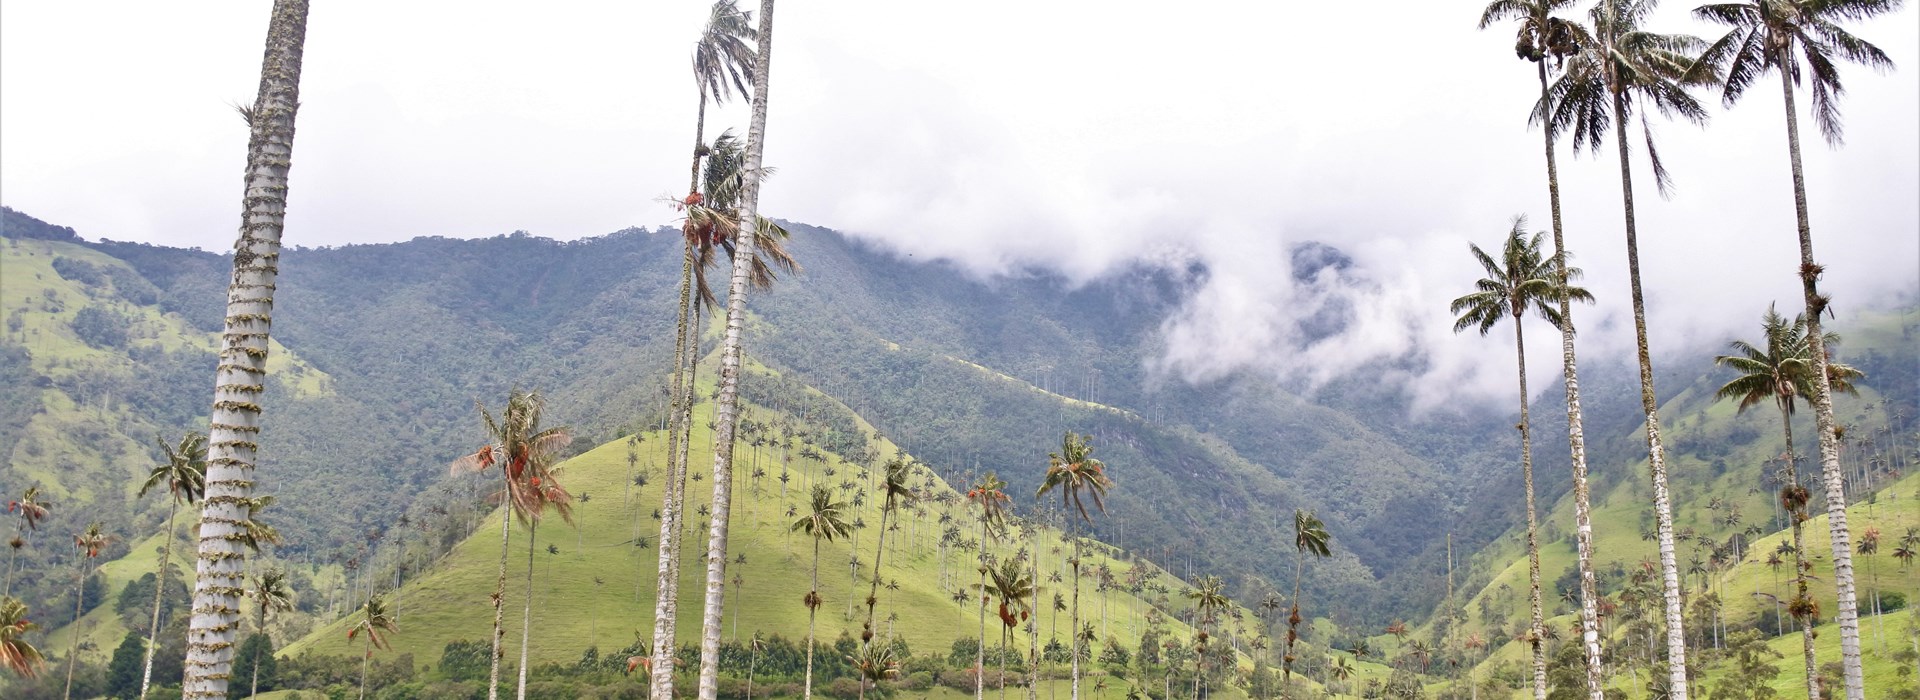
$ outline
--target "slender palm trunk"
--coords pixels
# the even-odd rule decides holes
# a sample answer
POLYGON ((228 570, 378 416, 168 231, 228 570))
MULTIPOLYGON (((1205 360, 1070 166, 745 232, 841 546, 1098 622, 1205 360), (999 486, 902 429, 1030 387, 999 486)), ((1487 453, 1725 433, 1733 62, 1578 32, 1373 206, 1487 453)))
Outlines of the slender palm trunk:
POLYGON ((759 217, 758 201, 765 146, 770 64, 772 49, 774 0, 762 0, 752 103, 752 114, 742 172, 744 181, 727 307, 726 329, 721 349, 720 394, 715 407, 713 498, 708 547, 707 575, 698 699, 717 700, 718 671, 730 519, 733 457, 736 433, 746 289, 752 268, 759 217))
POLYGON ((72 686, 72 681, 77 658, 78 644, 82 636, 81 618, 84 599, 84 583, 88 573, 84 564, 89 558, 82 558, 83 563, 76 585, 76 596, 75 613, 72 625, 73 638, 70 644, 64 698, 71 700, 72 686))
POLYGON ((677 594, 681 524, 683 518, 687 444, 691 439, 691 410, 693 378, 687 370, 688 357, 695 354, 689 346, 690 335, 697 341, 697 334, 689 332, 694 249, 689 242, 684 251, 679 314, 682 319, 677 331, 675 365, 671 381, 670 419, 667 473, 664 484, 657 558, 657 591, 655 607, 654 649, 650 674, 650 697, 672 698, 672 662, 676 640, 677 594))
POLYGON ((881 516, 879 533, 876 537, 876 552, 869 595, 866 601, 868 612, 863 632, 862 644, 868 644, 875 631, 873 627, 877 602, 877 593, 881 578, 881 564, 884 551, 889 513, 892 509, 883 505, 881 516))
MULTIPOLYGON (((491 598, 494 615, 492 632, 488 694, 489 700, 498 700, 500 663, 503 655, 504 619, 504 597, 509 553, 512 513, 513 506, 510 493, 506 490, 511 488, 509 484, 503 484, 502 533, 502 546, 496 587, 491 598)), ((504 477, 508 471, 504 463, 500 469, 504 477)))
MULTIPOLYGON (((538 520, 530 519, 528 566, 526 580, 526 593, 523 603, 523 624, 517 684, 517 700, 525 700, 528 675, 531 603, 533 596, 534 557, 538 520)), ((534 516, 538 516, 537 511, 534 516)))
MULTIPOLYGON (((670 405, 668 458, 669 462, 663 493, 663 505, 659 543, 653 662, 650 671, 650 695, 654 697, 672 697, 671 659, 676 635, 680 534, 684 503, 684 477, 691 432, 691 413, 695 395, 692 368, 697 366, 698 356, 688 339, 698 342, 697 307, 692 300, 695 254, 693 241, 686 239, 684 247, 673 372, 670 381, 670 405)), ((705 150, 704 135, 706 91, 696 84, 698 96, 695 143, 691 160, 689 194, 698 193, 700 163, 705 150)))
MULTIPOLYGON (((1645 324, 1645 313, 1638 261, 1637 235, 1626 127, 1625 96, 1617 90, 1612 94, 1621 177, 1630 284, 1640 374, 1642 406, 1644 411, 1662 571, 1670 670, 1669 691, 1674 700, 1685 700, 1687 691, 1684 635, 1677 564, 1675 559, 1671 516, 1664 465, 1645 324)), ((1589 695, 1595 700, 1603 700, 1604 678, 1595 605, 1596 586, 1592 563, 1592 532, 1585 483, 1577 487, 1577 520, 1580 542, 1582 636, 1587 655, 1587 678, 1589 695)))
POLYGON ((1537 700, 1544 700, 1545 694, 1544 630, 1537 517, 1531 448, 1530 413, 1530 395, 1527 382, 1522 318, 1516 314, 1514 320, 1520 399, 1520 419, 1517 427, 1520 433, 1527 522, 1527 541, 1529 562, 1530 610, 1529 644, 1533 662, 1534 680, 1534 692, 1537 700))
MULTIPOLYGON (((1797 508, 1788 512, 1793 537, 1795 580, 1797 600, 1811 600, 1803 544, 1803 512, 1797 508)), ((1809 698, 1819 698, 1819 682, 1815 649, 1815 636, 1811 620, 1796 613, 1794 617, 1800 624, 1809 698)), ((1791 397, 1780 403, 1786 450, 1786 488, 1798 492, 1799 486, 1795 464, 1791 420, 1791 397)))
POLYGON ((1307 555, 1304 550, 1297 550, 1296 569, 1296 578, 1290 611, 1288 633, 1283 661, 1282 698, 1291 698, 1290 674, 1294 660, 1293 650, 1297 636, 1297 630, 1301 617, 1299 599, 1305 559, 1307 555))
POLYGON ((1071 694, 1072 700, 1080 700, 1081 662, 1080 646, 1081 642, 1079 609, 1080 589, 1080 575, 1082 564, 1082 554, 1076 526, 1073 535, 1073 560, 1071 564, 1073 576, 1073 587, 1070 606, 1071 694))
POLYGON ((178 509, 179 501, 176 497, 171 504, 167 528, 165 532, 161 562, 156 572, 156 586, 147 649, 145 656, 141 688, 139 698, 145 700, 150 684, 154 656, 158 646, 157 637, 160 615, 167 572, 171 567, 171 546, 173 542, 175 518, 178 509))
POLYGON ((366 695, 367 678, 371 655, 371 636, 372 632, 369 628, 369 639, 366 644, 366 649, 363 655, 363 662, 360 676, 359 693, 358 697, 363 700, 366 695))
MULTIPOLYGON (((1029 678, 1027 684, 1027 700, 1037 700, 1037 685, 1039 673, 1039 662, 1038 621, 1036 616, 1031 623, 1033 628, 1030 634, 1029 678)), ((1037 528, 1033 537, 1033 555, 1030 560, 1031 579, 1033 584, 1032 591, 1034 606, 1039 604, 1040 579, 1039 572, 1040 536, 1037 528)))
MULTIPOLYGON (((1646 419, 1646 439, 1655 505, 1656 527, 1661 564, 1669 673, 1669 696, 1674 700, 1687 700, 1689 687, 1683 617, 1683 602, 1678 572, 1670 498, 1652 369, 1638 256, 1637 235, 1625 119, 1615 118, 1616 140, 1619 151, 1625 215, 1631 298, 1635 326, 1642 409, 1646 419)), ((1615 115, 1625 114, 1625 96, 1614 94, 1615 115)), ((1589 665, 1598 667, 1596 658, 1589 665)))
POLYGON ((987 522, 983 512, 981 532, 981 549, 979 559, 979 581, 978 592, 981 597, 978 613, 979 619, 979 643, 976 652, 976 700, 984 700, 984 672, 985 618, 987 605, 985 588, 988 547, 988 533, 987 522))
MULTIPOLYGON (((1569 432, 1573 467, 1577 482, 1583 482, 1585 471, 1585 448, 1578 389, 1571 308, 1571 299, 1562 297, 1559 312, 1565 324, 1561 329, 1563 364, 1563 378, 1566 386, 1569 432)), ((1532 619, 1534 639, 1531 645, 1533 665, 1533 688, 1535 700, 1545 700, 1547 692, 1546 661, 1544 649, 1544 626, 1537 556, 1537 534, 1530 574, 1532 619)), ((1555 271, 1564 271, 1566 267, 1561 204, 1557 175, 1557 159, 1553 129, 1543 127, 1552 230, 1555 247, 1555 271)), ((1550 100, 1549 86, 1544 59, 1536 63, 1541 92, 1541 103, 1544 114, 1550 100)), ((1528 399, 1523 388, 1523 408, 1528 399)), ((1529 436, 1523 431, 1523 441, 1529 436)), ((1568 282, 1562 278, 1563 287, 1568 282)))
POLYGON ((244 503, 252 494, 259 433, 273 299, 277 275, 308 8, 308 0, 275 0, 272 7, 259 91, 249 119, 251 126, 243 202, 243 222, 235 249, 212 409, 204 496, 201 513, 195 583, 182 693, 186 700, 226 697, 244 582, 246 547, 238 538, 247 515, 244 503))
POLYGON ((818 567, 820 543, 820 538, 817 534, 814 538, 814 553, 811 574, 811 586, 810 591, 812 600, 808 600, 809 616, 809 623, 807 639, 807 657, 803 696, 807 700, 811 700, 815 647, 815 639, 818 593, 818 567))
POLYGON ((1817 283, 1823 270, 1814 260, 1799 140, 1792 78, 1782 69, 1782 76, 1795 203, 1800 260, 1800 274, 1806 309, 1807 336, 1813 361, 1813 395, 1808 398, 1814 410, 1831 544, 1837 600, 1835 619, 1840 629, 1842 667, 1847 700, 1865 700, 1850 536, 1847 523, 1845 480, 1840 464, 1828 366, 1829 361, 1820 316, 1826 312, 1827 299, 1818 292, 1817 283))

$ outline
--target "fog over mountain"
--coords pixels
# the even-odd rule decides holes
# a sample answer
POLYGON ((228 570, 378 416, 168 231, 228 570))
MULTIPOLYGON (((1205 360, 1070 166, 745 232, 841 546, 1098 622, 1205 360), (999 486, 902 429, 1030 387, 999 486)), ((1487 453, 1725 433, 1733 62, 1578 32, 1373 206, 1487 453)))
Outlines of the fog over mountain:
MULTIPOLYGON (((1546 228, 1540 133, 1524 123, 1535 85, 1530 64, 1513 59, 1508 28, 1476 31, 1473 7, 1414 1, 1382 4, 1347 51, 1327 52, 1316 38, 1359 21, 1337 8, 1282 8, 1262 3, 1135 9, 992 1, 948 8, 857 1, 796 11, 781 27, 765 211, 845 231, 912 260, 949 260, 985 280, 1043 269, 1080 283, 1136 264, 1205 268, 1184 308, 1164 320, 1165 351, 1152 365, 1157 377, 1203 383, 1250 371, 1310 387, 1357 372, 1416 387, 1421 411, 1467 397, 1506 401, 1510 361, 1497 340, 1453 339, 1444 305, 1477 278, 1465 242, 1493 243, 1518 213, 1546 228), (1350 266, 1306 275, 1295 252, 1312 241, 1341 250, 1350 266), (1315 321, 1331 313, 1348 315, 1334 333, 1315 321)), ((581 3, 535 11, 483 2, 453 16, 425 6, 341 5, 316 8, 311 23, 288 242, 313 246, 437 236, 482 237, 520 229, 565 240, 672 220, 659 200, 683 181, 693 99, 683 73, 639 68, 684 64, 683 28, 699 21, 700 5, 581 3)), ((246 137, 230 106, 251 94, 265 6, 9 4, 1 60, 0 179, 8 204, 94 236, 225 250, 236 221, 231 192, 246 137)), ((1792 217, 1778 104, 1764 88, 1731 110, 1715 109, 1708 127, 1652 121, 1679 190, 1662 202, 1640 170, 1642 252, 1655 350, 1717 343, 1748 328, 1770 300, 1796 300, 1792 217)), ((1816 238, 1839 313, 1911 298, 1920 275, 1920 46, 1911 9, 1860 26, 1901 68, 1888 75, 1846 66, 1847 144, 1835 149, 1808 143, 1808 177, 1816 238)), ((1581 312, 1582 352, 1607 355, 1630 347, 1617 168, 1610 143, 1599 157, 1561 155, 1568 238, 1600 304, 1581 312)), ((1713 32, 1673 4, 1654 18, 1667 31, 1713 32)), ((708 121, 713 129, 743 125, 744 110, 730 104, 708 121)), ((1536 382, 1552 377, 1551 344, 1537 343, 1536 382)))

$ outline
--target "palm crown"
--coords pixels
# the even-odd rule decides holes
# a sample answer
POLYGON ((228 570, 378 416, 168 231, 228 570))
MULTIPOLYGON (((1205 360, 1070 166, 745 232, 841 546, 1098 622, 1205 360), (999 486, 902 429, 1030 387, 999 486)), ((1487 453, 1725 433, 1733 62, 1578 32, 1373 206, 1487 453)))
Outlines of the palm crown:
POLYGON ((206 435, 197 432, 185 434, 176 445, 170 445, 162 439, 156 438, 164 456, 164 462, 151 468, 147 478, 136 495, 143 497, 153 488, 164 483, 171 496, 177 501, 193 503, 203 496, 206 466, 206 435))
POLYGON ((1072 506, 1083 520, 1091 520, 1085 502, 1090 500, 1097 509, 1104 513, 1104 495, 1111 482, 1104 472, 1104 463, 1091 457, 1092 449, 1086 436, 1068 432, 1063 437, 1061 451, 1049 455, 1049 467, 1035 497, 1043 496, 1056 489, 1060 491, 1063 507, 1072 506))
POLYGON ((39 650, 25 639, 27 634, 37 629, 38 625, 27 619, 28 610, 25 604, 12 597, 0 598, 0 665, 12 670, 17 675, 30 679, 35 677, 38 669, 44 660, 39 650))
POLYGON ((791 525, 791 531, 805 533, 817 539, 832 540, 838 537, 846 536, 851 530, 851 526, 845 519, 846 503, 834 501, 832 491, 827 485, 815 485, 812 490, 809 510, 791 525))
POLYGON ((1751 0, 1747 2, 1704 5, 1693 11, 1698 18, 1729 26, 1731 30, 1701 53, 1700 62, 1725 75, 1722 85, 1723 102, 1731 107, 1755 81, 1776 69, 1785 70, 1797 86, 1805 76, 1810 78, 1815 122, 1830 145, 1842 142, 1842 125, 1836 101, 1845 92, 1837 70, 1838 58, 1881 70, 1892 69, 1893 63, 1879 48, 1850 34, 1837 22, 1866 19, 1899 9, 1900 0, 1751 0))
POLYGON ((1686 88, 1717 83, 1711 63, 1700 63, 1694 57, 1707 43, 1694 36, 1648 32, 1640 26, 1655 4, 1650 0, 1615 0, 1601 3, 1591 11, 1592 33, 1576 25, 1572 29, 1578 49, 1569 58, 1565 73, 1552 85, 1546 105, 1536 105, 1535 121, 1545 114, 1548 125, 1556 134, 1571 130, 1575 150, 1598 150, 1616 119, 1624 123, 1640 115, 1645 144, 1661 194, 1668 193, 1672 179, 1661 161, 1645 113, 1650 109, 1669 117, 1678 116, 1698 124, 1706 121, 1709 112, 1686 88))
POLYGON ((747 95, 756 52, 750 42, 759 37, 750 13, 740 10, 734 0, 718 0, 711 8, 708 22, 695 46, 692 58, 693 71, 703 95, 709 96, 717 103, 723 103, 735 93, 747 95))
POLYGON ((285 571, 278 569, 271 569, 254 577, 254 586, 250 594, 256 604, 257 619, 260 626, 264 627, 266 616, 269 611, 289 611, 293 605, 293 596, 288 583, 288 577, 285 571))
MULTIPOLYGON (((1557 327, 1564 325, 1557 303, 1564 297, 1575 301, 1590 302, 1594 299, 1586 289, 1559 283, 1552 258, 1542 254, 1543 233, 1525 234, 1526 220, 1524 216, 1515 219, 1498 260, 1489 255, 1476 244, 1470 244, 1472 253, 1488 275, 1476 282, 1476 292, 1455 299, 1450 306, 1450 311, 1460 315, 1453 328, 1456 333, 1475 327, 1484 336, 1504 317, 1510 316, 1517 320, 1531 310, 1557 327)), ((1582 276, 1581 269, 1569 267, 1566 276, 1570 282, 1582 276)))
MULTIPOLYGON (((1715 362, 1740 374, 1717 390, 1716 399, 1738 399, 1738 410, 1742 411, 1763 401, 1772 400, 1789 414, 1793 412, 1795 399, 1813 396, 1814 367, 1804 314, 1789 322, 1771 306, 1762 321, 1764 347, 1737 340, 1729 344, 1734 354, 1717 356, 1715 362)), ((1851 380, 1864 376, 1858 369, 1830 360, 1826 365, 1833 392, 1858 393, 1851 380)), ((1828 348, 1840 342, 1839 334, 1827 333, 1823 336, 1828 348)))
POLYGON ((1330 536, 1324 525, 1315 512, 1296 509, 1294 518, 1295 546, 1302 554, 1312 554, 1322 558, 1330 556, 1329 542, 1330 536))
MULTIPOLYGON (((703 305, 710 308, 718 305, 705 272, 717 263, 716 246, 731 258, 738 246, 740 198, 745 185, 744 144, 729 130, 716 137, 712 145, 705 148, 706 161, 701 180, 701 190, 674 205, 684 212, 682 231, 696 258, 693 268, 695 287, 703 305)), ((758 217, 753 233, 755 253, 751 263, 749 282, 756 291, 771 289, 780 271, 791 274, 800 270, 798 263, 783 246, 790 233, 768 218, 758 217)), ((773 168, 762 168, 758 176, 762 181, 773 174, 773 168)))
POLYGON ((982 519, 990 526, 997 528, 1004 527, 1004 517, 1006 505, 1010 498, 1004 493, 1005 482, 1000 479, 995 472, 990 472, 972 486, 965 496, 968 501, 977 505, 982 509, 982 519))
POLYGON ((1551 16, 1553 12, 1565 9, 1573 4, 1573 0, 1495 0, 1484 8, 1478 27, 1484 29, 1499 21, 1514 19, 1520 20, 1515 46, 1516 56, 1529 61, 1539 62, 1551 57, 1559 63, 1579 49, 1577 43, 1580 33, 1575 22, 1551 16))
POLYGON ((26 528, 30 530, 37 530, 38 523, 46 518, 50 513, 51 502, 42 498, 40 487, 36 485, 28 488, 19 499, 8 503, 7 510, 9 514, 18 514, 26 528))
POLYGON ((554 463, 563 448, 571 442, 572 437, 567 427, 544 428, 540 425, 544 402, 537 392, 524 392, 517 389, 510 392, 507 405, 498 420, 483 406, 477 404, 491 441, 453 463, 450 468, 456 473, 481 471, 497 465, 503 470, 506 482, 502 497, 516 516, 524 522, 537 522, 545 508, 552 508, 569 522, 571 497, 554 479, 554 463))
POLYGON ((361 609, 361 619, 348 631, 348 640, 351 641, 361 634, 365 634, 369 645, 374 648, 391 649, 383 635, 398 632, 397 624, 383 599, 377 595, 368 599, 361 609))

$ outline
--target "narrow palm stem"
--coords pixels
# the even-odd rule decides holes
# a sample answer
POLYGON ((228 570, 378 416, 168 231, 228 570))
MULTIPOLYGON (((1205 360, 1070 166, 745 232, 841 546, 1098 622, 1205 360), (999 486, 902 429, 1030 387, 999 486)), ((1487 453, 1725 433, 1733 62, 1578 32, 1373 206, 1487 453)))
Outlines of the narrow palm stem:
POLYGON ((143 674, 139 698, 145 700, 150 684, 154 657, 158 646, 157 636, 167 570, 171 568, 171 547, 179 501, 176 497, 171 504, 167 528, 163 535, 164 541, 161 561, 156 572, 156 587, 146 653, 143 665, 143 674))

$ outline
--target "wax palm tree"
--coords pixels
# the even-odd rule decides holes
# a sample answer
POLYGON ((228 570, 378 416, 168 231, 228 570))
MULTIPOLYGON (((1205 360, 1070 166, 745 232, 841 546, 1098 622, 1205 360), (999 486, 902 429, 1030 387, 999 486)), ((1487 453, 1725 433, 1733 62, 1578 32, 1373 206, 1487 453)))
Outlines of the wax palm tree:
MULTIPOLYGON (((1218 615, 1221 611, 1230 609, 1230 601, 1224 592, 1224 581, 1217 576, 1208 575, 1200 578, 1195 584, 1194 590, 1186 593, 1186 597, 1194 601, 1199 616, 1196 621, 1197 635, 1200 645, 1204 648, 1208 643, 1218 615)), ((1196 657, 1196 669, 1204 669, 1207 659, 1203 652, 1196 657)), ((1196 689, 1197 689, 1205 672, 1196 673, 1196 689)))
POLYGON ((17 533, 9 543, 11 551, 5 589, 0 595, 10 595, 11 583, 20 550, 25 546, 28 537, 37 530, 38 523, 50 515, 52 503, 42 496, 40 488, 37 484, 25 490, 20 499, 8 502, 7 513, 18 516, 17 533))
POLYGON ((0 597, 0 666, 4 666, 22 678, 31 679, 36 677, 39 667, 45 662, 41 652, 32 644, 26 640, 27 635, 37 629, 38 625, 27 618, 28 610, 24 603, 10 596, 0 597))
MULTIPOLYGON (((1004 492, 1006 484, 993 472, 989 472, 973 485, 966 495, 966 500, 980 508, 981 535, 978 567, 980 578, 977 588, 985 590, 991 555, 989 543, 993 532, 1004 530, 1005 524, 1005 511, 1009 498, 1004 492)), ((979 642, 976 661, 976 700, 984 698, 984 678, 985 616, 988 598, 983 593, 980 598, 979 615, 979 642)))
MULTIPOLYGON (((695 275, 703 272, 696 264, 697 250, 693 236, 686 236, 678 301, 674 366, 670 380, 671 427, 669 432, 668 469, 664 491, 656 603, 654 646, 659 652, 650 681, 650 693, 657 697, 671 696, 672 676, 670 664, 663 663, 674 648, 681 524, 696 381, 693 375, 698 361, 698 307, 692 300, 695 275)), ((691 56, 698 103, 694 148, 691 160, 688 205, 700 203, 701 162, 709 152, 704 134, 706 110, 709 99, 720 105, 737 93, 745 96, 754 58, 750 42, 756 35, 749 13, 741 12, 733 0, 716 0, 691 56)), ((702 276, 699 286, 701 299, 712 299, 702 276)))
POLYGON ((381 597, 376 595, 368 599, 360 610, 360 620, 348 631, 347 638, 349 642, 364 634, 365 649, 360 677, 359 697, 363 699, 366 695, 367 676, 368 668, 374 649, 392 649, 384 635, 398 632, 397 625, 381 597))
MULTIPOLYGON (((279 569, 271 569, 254 577, 254 585, 250 593, 256 607, 256 629, 258 634, 266 634, 267 615, 272 611, 287 611, 292 609, 294 601, 286 572, 279 569)), ((260 660, 257 655, 261 650, 256 646, 256 656, 253 661, 251 684, 248 696, 252 697, 257 695, 260 660)))
MULTIPOLYGON (((1036 499, 1056 490, 1060 493, 1062 510, 1073 525, 1069 532, 1074 544, 1071 566, 1073 574, 1070 620, 1073 629, 1079 630, 1079 582, 1081 571, 1080 526, 1091 524, 1091 515, 1085 506, 1090 501, 1103 514, 1105 493, 1112 483, 1104 470, 1104 464, 1091 456, 1092 448, 1087 437, 1069 432, 1064 433, 1060 452, 1049 454, 1049 466, 1036 495, 1036 499)), ((1070 650, 1072 662, 1072 699, 1078 700, 1080 695, 1080 643, 1077 635, 1070 650)))
POLYGON ((858 697, 863 700, 868 684, 877 686, 881 681, 897 677, 899 673, 899 665, 891 645, 883 644, 879 645, 867 644, 845 657, 855 672, 860 684, 858 697))
MULTIPOLYGON (((1784 483, 1778 499, 1788 515, 1792 533, 1796 594, 1787 607, 1800 624, 1810 697, 1819 697, 1817 663, 1815 657, 1813 623, 1819 607, 1810 595, 1802 525, 1809 517, 1805 510, 1810 494, 1798 481, 1791 423, 1796 401, 1810 394, 1816 370, 1804 315, 1788 321, 1771 306, 1762 320, 1762 340, 1760 346, 1737 340, 1730 344, 1733 354, 1716 357, 1716 363, 1734 370, 1739 375, 1718 389, 1716 399, 1738 401, 1738 412, 1770 400, 1781 412, 1785 449, 1784 483)), ((1852 381, 1862 373, 1844 364, 1827 363, 1825 367, 1832 389, 1853 393, 1852 381)), ((1828 332, 1825 344, 1837 344, 1840 338, 1828 332)))
POLYGON ((819 592, 818 566, 821 541, 829 541, 849 534, 852 526, 847 521, 847 503, 834 501, 831 489, 825 485, 815 484, 812 488, 809 510, 790 526, 790 531, 804 533, 812 537, 814 544, 810 591, 803 597, 803 603, 809 612, 809 627, 807 641, 807 664, 804 697, 811 698, 815 636, 815 622, 818 609, 823 602, 819 592))
MULTIPOLYGON (((1620 166, 1631 298, 1634 315, 1643 412, 1661 560, 1670 671, 1668 692, 1676 700, 1687 698, 1682 601, 1672 534, 1671 504, 1645 320, 1627 130, 1629 121, 1638 115, 1658 190, 1665 196, 1672 182, 1655 145, 1647 114, 1650 110, 1704 124, 1708 114, 1700 102, 1685 91, 1688 86, 1712 83, 1711 67, 1698 65, 1691 55, 1706 45, 1695 37, 1649 32, 1640 26, 1652 10, 1653 0, 1606 0, 1592 11, 1593 39, 1579 41, 1581 49, 1570 58, 1565 74, 1552 86, 1549 123, 1551 130, 1572 130, 1575 149, 1599 150, 1609 126, 1613 128, 1620 166)), ((1591 526, 1587 507, 1577 507, 1576 518, 1581 564, 1581 615, 1589 694, 1598 700, 1603 682, 1593 576, 1591 568, 1591 526)))
POLYGON ((1000 680, 1001 696, 1005 698, 1005 662, 1013 630, 1031 617, 1033 601, 1038 593, 1034 580, 1024 567, 1021 555, 1003 560, 996 566, 982 566, 982 572, 987 578, 987 582, 978 588, 983 598, 991 596, 998 599, 997 613, 1002 625, 1002 647, 1000 655, 1000 680))
POLYGON ((1503 319, 1512 318, 1515 335, 1520 407, 1521 458, 1526 499, 1531 621, 1528 638, 1532 654, 1535 698, 1544 698, 1545 658, 1542 636, 1543 620, 1537 522, 1532 464, 1529 406, 1531 395, 1527 387, 1523 319, 1531 311, 1559 328, 1567 324, 1558 302, 1563 299, 1592 302, 1592 294, 1566 283, 1581 276, 1577 268, 1569 268, 1563 281, 1558 260, 1544 258, 1541 251, 1543 234, 1526 235, 1526 217, 1516 217, 1501 251, 1503 255, 1497 260, 1474 244, 1469 244, 1472 254, 1488 276, 1476 281, 1476 292, 1455 299, 1450 306, 1451 312, 1460 315, 1453 328, 1456 333, 1475 327, 1484 337, 1503 319))
POLYGON ((1695 9, 1699 18, 1729 26, 1731 30, 1705 50, 1700 60, 1718 71, 1724 69, 1723 103, 1729 107, 1770 70, 1781 73, 1795 208, 1802 288, 1813 373, 1808 399, 1814 410, 1829 519, 1846 698, 1860 700, 1864 692, 1859 646, 1857 613, 1844 494, 1828 376, 1822 367, 1829 361, 1820 318, 1828 302, 1816 286, 1823 269, 1814 259, 1799 136, 1795 89, 1804 76, 1809 78, 1815 123, 1830 145, 1840 145, 1843 134, 1838 99, 1845 92, 1836 66, 1842 59, 1883 71, 1894 65, 1883 51, 1847 31, 1840 22, 1865 20, 1899 9, 1901 0, 1859 0, 1839 3, 1826 0, 1752 0, 1744 3, 1711 4, 1695 9))
MULTIPOLYGON (((727 303, 727 319, 721 347, 719 386, 714 422, 713 516, 711 520, 708 547, 708 567, 702 632, 699 700, 716 700, 718 688, 719 653, 731 502, 732 466, 738 415, 738 398, 747 287, 752 276, 758 241, 756 235, 738 235, 736 239, 727 303)), ((745 227, 760 221, 758 206, 765 145, 773 30, 774 0, 761 0, 753 81, 752 114, 741 172, 743 173, 737 220, 745 227)))
POLYGON ((82 614, 85 597, 84 592, 84 582, 93 572, 94 568, 93 562, 110 542, 111 538, 103 532, 99 522, 93 522, 82 532, 74 536, 74 545, 77 552, 83 555, 79 560, 81 564, 75 588, 75 609, 73 627, 73 637, 69 650, 65 697, 71 698, 73 676, 77 658, 79 639, 84 636, 81 632, 80 619, 82 614))
POLYGON ((308 0, 275 0, 272 6, 256 103, 241 112, 250 127, 241 227, 234 251, 210 422, 205 497, 202 501, 195 583, 182 689, 184 698, 226 697, 245 575, 246 546, 232 538, 243 516, 241 500, 252 495, 261 425, 261 403, 270 344, 269 336, 278 269, 308 10, 308 0))
MULTIPOLYGON (((557 480, 558 466, 536 460, 526 473, 526 483, 521 488, 525 503, 520 511, 523 523, 529 528, 526 585, 523 606, 523 620, 516 697, 520 700, 525 700, 528 683, 532 600, 534 596, 533 584, 537 529, 546 511, 551 510, 560 515, 565 523, 572 525, 571 512, 572 497, 557 480)), ((549 545, 549 554, 558 554, 557 546, 549 545)))
POLYGON ((1288 626, 1287 640, 1283 657, 1283 689, 1289 688, 1291 672, 1295 658, 1293 651, 1298 638, 1297 630, 1303 619, 1299 604, 1304 565, 1309 555, 1322 558, 1330 556, 1330 536, 1323 523, 1314 512, 1296 509, 1293 520, 1293 526, 1295 533, 1294 544, 1296 548, 1296 577, 1288 626))
POLYGON ((573 439, 566 427, 545 427, 541 425, 544 402, 538 392, 525 392, 515 389, 511 391, 498 421, 483 405, 475 403, 488 435, 488 443, 452 463, 451 470, 455 474, 478 472, 498 465, 503 485, 497 496, 505 508, 502 517, 502 546, 496 586, 491 596, 494 618, 490 661, 489 700, 498 700, 499 663, 503 653, 503 621, 507 563, 512 521, 516 517, 528 523, 530 510, 541 502, 539 478, 573 439))
POLYGON ((156 573, 156 584, 139 698, 145 698, 150 685, 154 655, 158 647, 158 635, 162 597, 168 573, 173 567, 171 555, 177 511, 183 501, 189 504, 196 502, 204 492, 206 464, 205 436, 195 433, 186 433, 175 446, 156 438, 164 456, 164 462, 151 468, 148 477, 136 495, 142 498, 155 487, 164 484, 170 496, 169 518, 163 536, 163 549, 156 573))
MULTIPOLYGON (((1547 79, 1547 58, 1553 58, 1555 70, 1564 66, 1564 61, 1580 50, 1583 41, 1591 42, 1591 36, 1575 22, 1551 16, 1572 4, 1570 0, 1495 0, 1483 10, 1480 26, 1482 30, 1495 21, 1519 18, 1521 26, 1515 47, 1517 56, 1535 63, 1542 96, 1533 109, 1532 123, 1549 122, 1556 107, 1547 79)), ((1584 436, 1584 420, 1579 390, 1571 297, 1563 297, 1559 303, 1563 378, 1566 395, 1568 434, 1577 510, 1584 512, 1587 507, 1586 452, 1584 436)), ((1553 267, 1560 270, 1567 268, 1561 205, 1557 175, 1556 130, 1549 125, 1543 132, 1553 239, 1555 248, 1553 267)), ((1536 649, 1534 669, 1534 692, 1536 700, 1544 700, 1547 691, 1544 654, 1536 649)))
POLYGON ((882 571, 881 564, 889 516, 902 506, 914 504, 918 497, 909 483, 912 474, 910 463, 897 456, 884 465, 884 473, 880 486, 882 505, 880 532, 876 537, 876 548, 870 592, 867 601, 868 612, 861 636, 863 644, 871 641, 873 635, 874 615, 882 571))

